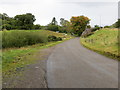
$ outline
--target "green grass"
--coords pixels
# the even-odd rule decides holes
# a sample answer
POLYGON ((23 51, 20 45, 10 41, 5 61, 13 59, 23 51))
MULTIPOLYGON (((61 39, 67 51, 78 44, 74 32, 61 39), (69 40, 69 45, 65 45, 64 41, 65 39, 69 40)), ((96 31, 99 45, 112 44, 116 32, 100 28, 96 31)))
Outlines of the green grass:
POLYGON ((12 30, 10 31, 3 31, 2 34, 2 47, 5 48, 20 47, 27 46, 28 45, 32 45, 40 43, 44 43, 48 42, 48 37, 49 35, 53 35, 57 37, 62 37, 62 38, 66 36, 64 35, 59 33, 53 32, 46 30, 12 30))
POLYGON ((112 58, 115 59, 116 59, 120 60, 118 53, 118 29, 109 29, 105 28, 107 29, 102 29, 98 31, 94 32, 95 33, 85 38, 80 38, 80 40, 83 46, 84 46, 99 53, 112 58))
MULTIPOLYGON (((2 56, 2 70, 3 78, 6 77, 8 77, 13 76, 18 74, 20 72, 17 70, 22 70, 25 66, 30 64, 35 63, 36 57, 37 52, 41 50, 42 49, 50 47, 60 43, 71 38, 71 36, 69 35, 66 36, 63 34, 50 31, 40 30, 42 31, 33 31, 31 30, 29 31, 30 30, 24 32, 40 32, 44 33, 43 32, 47 34, 48 35, 55 35, 57 37, 61 37, 66 38, 62 40, 64 41, 51 42, 41 43, 29 46, 25 46, 20 48, 14 47, 16 48, 9 48, 3 49, 2 56)), ((15 32, 13 31, 6 31, 9 32, 15 32)))
POLYGON ((39 51, 37 50, 39 50, 50 47, 59 43, 61 42, 59 41, 57 42, 52 42, 45 44, 38 44, 30 46, 28 46, 20 48, 16 48, 12 49, 12 48, 7 50, 3 50, 2 61, 2 71, 3 77, 7 77, 6 76, 8 77, 12 75, 12 76, 15 75, 16 75, 17 69, 21 69, 25 66, 35 62, 36 61, 34 61, 36 57, 33 56, 39 51))

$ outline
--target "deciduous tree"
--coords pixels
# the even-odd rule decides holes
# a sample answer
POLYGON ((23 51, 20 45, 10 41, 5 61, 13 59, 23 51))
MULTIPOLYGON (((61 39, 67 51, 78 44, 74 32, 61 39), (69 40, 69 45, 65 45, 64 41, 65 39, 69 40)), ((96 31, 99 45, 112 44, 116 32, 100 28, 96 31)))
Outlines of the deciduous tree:
POLYGON ((16 21, 16 25, 18 29, 30 29, 28 30, 32 29, 33 25, 33 23, 36 19, 35 20, 35 16, 30 13, 25 13, 27 14, 17 15, 14 17, 16 21))
POLYGON ((87 24, 89 24, 90 19, 88 17, 82 16, 76 16, 78 17, 73 17, 70 19, 73 33, 77 35, 78 36, 80 36, 82 33, 86 28, 87 24))

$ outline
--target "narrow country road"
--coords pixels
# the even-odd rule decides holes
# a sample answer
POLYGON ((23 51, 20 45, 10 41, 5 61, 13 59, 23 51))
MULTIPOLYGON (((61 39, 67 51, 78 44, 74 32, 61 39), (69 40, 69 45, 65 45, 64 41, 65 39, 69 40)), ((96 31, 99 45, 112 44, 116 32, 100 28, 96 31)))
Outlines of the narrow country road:
POLYGON ((81 45, 80 46, 80 42, 79 38, 74 38, 76 39, 72 39, 58 45, 56 47, 51 55, 49 56, 47 64, 47 75, 48 87, 51 88, 117 88, 118 86, 118 61, 110 59, 104 56, 98 54, 85 48, 81 45))

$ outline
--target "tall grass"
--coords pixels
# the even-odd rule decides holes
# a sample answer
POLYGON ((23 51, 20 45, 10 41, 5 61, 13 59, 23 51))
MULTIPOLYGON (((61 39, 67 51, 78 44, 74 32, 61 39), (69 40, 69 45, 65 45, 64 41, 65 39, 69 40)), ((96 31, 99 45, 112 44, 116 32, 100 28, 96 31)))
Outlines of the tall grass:
POLYGON ((46 43, 48 41, 48 37, 47 37, 46 33, 42 32, 37 31, 39 32, 33 32, 19 31, 11 31, 13 32, 9 31, 3 31, 2 34, 2 47, 5 48, 20 47, 28 45, 31 45, 39 43, 46 43))
POLYGON ((118 29, 110 29, 104 28, 106 29, 102 29, 98 31, 94 32, 94 34, 92 34, 92 35, 85 38, 82 38, 81 36, 81 43, 86 47, 100 53, 110 57, 116 59, 120 60, 120 55, 118 54, 118 50, 120 46, 118 44, 118 29))

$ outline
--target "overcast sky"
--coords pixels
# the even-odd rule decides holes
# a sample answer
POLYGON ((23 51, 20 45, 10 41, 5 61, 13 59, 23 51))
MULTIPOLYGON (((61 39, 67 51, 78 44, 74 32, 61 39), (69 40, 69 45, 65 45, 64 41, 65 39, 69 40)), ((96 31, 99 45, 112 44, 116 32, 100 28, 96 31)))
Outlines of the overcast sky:
POLYGON ((97 24, 100 25, 104 26, 106 25, 110 25, 117 21, 118 17, 118 1, 120 0, 0 0, 0 13, 6 13, 11 17, 13 17, 18 14, 31 13, 35 15, 36 19, 35 24, 46 25, 51 22, 52 18, 55 17, 59 23, 60 18, 64 18, 68 20, 73 16, 78 16, 83 15, 89 17, 91 19, 90 23, 92 26, 97 24))

